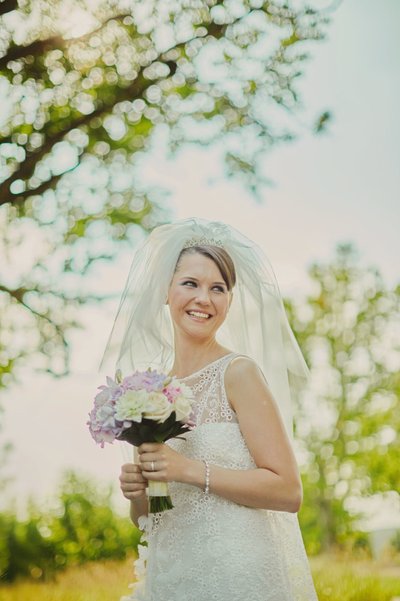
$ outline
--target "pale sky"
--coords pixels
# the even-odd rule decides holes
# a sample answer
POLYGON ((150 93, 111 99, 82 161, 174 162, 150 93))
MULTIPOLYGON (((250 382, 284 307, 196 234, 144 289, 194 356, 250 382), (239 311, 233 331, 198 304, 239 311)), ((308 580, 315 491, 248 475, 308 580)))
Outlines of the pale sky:
MULTIPOLYGON (((147 160, 145 173, 149 181, 167 186, 171 189, 170 204, 177 218, 196 216, 226 221, 259 243, 269 255, 283 294, 300 295, 307 289, 306 268, 312 261, 332 259, 336 243, 350 241, 356 244, 363 264, 377 265, 390 286, 400 281, 400 222, 400 120, 398 108, 400 85, 398 24, 400 20, 400 3, 396 0, 371 1, 345 0, 337 11, 328 30, 328 40, 313 47, 314 58, 310 60, 300 87, 307 110, 298 118, 305 121, 309 117, 327 109, 333 111, 334 119, 326 134, 319 136, 305 134, 298 142, 281 147, 265 158, 265 175, 275 181, 274 187, 264 190, 262 203, 257 202, 235 181, 223 181, 221 167, 212 151, 184 149, 174 161, 165 160, 161 151, 147 160)), ((13 386, 4 394, 5 418, 4 438, 12 441, 15 447, 7 467, 15 482, 8 488, 7 499, 15 497, 20 508, 30 493, 43 503, 54 493, 63 469, 70 467, 103 483, 116 482, 122 457, 117 446, 99 449, 90 438, 85 423, 99 379, 97 368, 116 308, 117 301, 101 309, 86 306, 78 317, 87 328, 72 335, 72 371, 70 376, 56 381, 45 375, 34 374, 27 368, 22 375, 22 383, 13 386)), ((131 257, 125 257, 118 264, 107 267, 108 276, 113 273, 112 289, 122 291, 131 257)))

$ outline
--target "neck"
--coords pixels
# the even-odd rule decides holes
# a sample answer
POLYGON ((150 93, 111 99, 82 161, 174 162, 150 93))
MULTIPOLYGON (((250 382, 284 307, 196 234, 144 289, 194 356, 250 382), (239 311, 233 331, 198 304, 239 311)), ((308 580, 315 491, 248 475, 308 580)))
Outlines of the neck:
POLYGON ((194 372, 229 352, 229 350, 220 345, 214 338, 208 341, 202 341, 196 344, 191 338, 186 340, 176 340, 175 345, 175 351, 174 362, 171 371, 171 373, 180 377, 184 377, 194 372))

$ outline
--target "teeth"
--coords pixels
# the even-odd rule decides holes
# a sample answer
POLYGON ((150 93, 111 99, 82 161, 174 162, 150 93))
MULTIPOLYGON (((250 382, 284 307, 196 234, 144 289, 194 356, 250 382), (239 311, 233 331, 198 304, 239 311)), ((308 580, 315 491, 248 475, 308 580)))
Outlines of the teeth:
POLYGON ((192 311, 190 311, 189 314, 200 318, 209 318, 209 316, 208 314, 192 311))

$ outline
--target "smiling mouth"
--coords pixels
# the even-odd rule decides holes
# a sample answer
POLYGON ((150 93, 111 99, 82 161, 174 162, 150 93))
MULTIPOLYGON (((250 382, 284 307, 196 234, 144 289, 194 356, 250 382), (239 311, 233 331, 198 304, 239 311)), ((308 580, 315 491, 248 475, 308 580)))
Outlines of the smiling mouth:
POLYGON ((201 319, 208 319, 212 316, 209 314, 197 311, 189 311, 186 313, 190 316, 201 319))

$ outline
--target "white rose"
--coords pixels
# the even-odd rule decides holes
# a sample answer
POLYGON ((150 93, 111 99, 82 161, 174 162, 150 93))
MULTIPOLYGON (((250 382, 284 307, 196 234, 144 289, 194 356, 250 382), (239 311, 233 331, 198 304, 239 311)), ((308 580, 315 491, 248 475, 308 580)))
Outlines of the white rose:
POLYGON ((186 421, 191 413, 192 407, 191 399, 184 395, 185 394, 180 394, 175 400, 173 407, 173 409, 176 413, 176 417, 177 421, 186 421))
POLYGON ((179 381, 179 387, 182 395, 183 395, 188 399, 193 402, 194 399, 193 392, 192 388, 191 388, 184 383, 179 381))
POLYGON ((132 390, 128 390, 117 399, 115 407, 116 408, 115 417, 117 420, 122 421, 128 420, 138 422, 142 422, 142 415, 147 405, 148 392, 142 390, 136 391, 132 390))
POLYGON ((174 409, 174 407, 168 400, 165 395, 159 392, 153 392, 149 393, 147 403, 146 410, 143 415, 143 417, 156 421, 160 423, 165 422, 171 414, 174 409))

